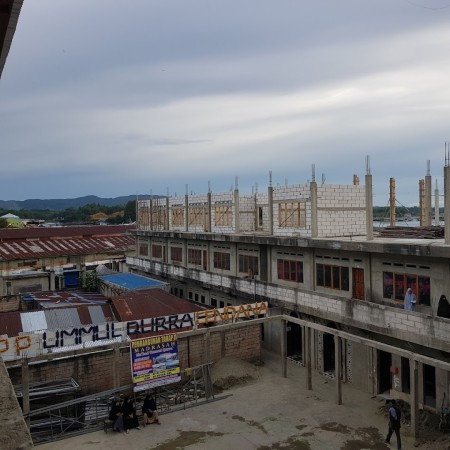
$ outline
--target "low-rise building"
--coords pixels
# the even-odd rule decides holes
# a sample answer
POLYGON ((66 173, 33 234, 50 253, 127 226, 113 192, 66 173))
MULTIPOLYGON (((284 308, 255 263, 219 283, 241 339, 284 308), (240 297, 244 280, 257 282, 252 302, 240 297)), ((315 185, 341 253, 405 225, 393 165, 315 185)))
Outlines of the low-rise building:
POLYGON ((80 279, 85 271, 94 269, 99 265, 105 265, 114 270, 120 272, 126 270, 126 257, 134 254, 135 248, 135 241, 130 232, 134 226, 122 225, 116 226, 88 226, 20 229, 0 229, 0 297, 10 296, 30 292, 76 288, 80 286, 80 279))

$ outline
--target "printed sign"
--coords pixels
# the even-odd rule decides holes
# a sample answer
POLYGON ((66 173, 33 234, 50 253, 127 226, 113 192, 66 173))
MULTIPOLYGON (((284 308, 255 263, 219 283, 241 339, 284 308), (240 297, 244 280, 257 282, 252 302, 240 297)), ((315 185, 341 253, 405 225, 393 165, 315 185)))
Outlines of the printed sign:
POLYGON ((117 342, 123 342, 146 333, 156 333, 161 332, 174 333, 188 329, 193 329, 214 324, 232 323, 241 320, 247 320, 258 317, 265 317, 268 313, 268 302, 261 302, 252 304, 225 307, 220 309, 203 310, 195 312, 148 318, 123 322, 114 322, 74 327, 65 329, 49 330, 33 333, 23 333, 16 337, 9 337, 5 335, 0 335, 0 356, 5 360, 12 360, 41 355, 47 353, 73 350, 79 348, 85 348, 103 345, 107 345, 117 342))
POLYGON ((145 390, 158 386, 166 385, 180 381, 181 377, 180 365, 178 356, 177 339, 176 334, 167 334, 134 340, 130 343, 131 368, 134 392, 145 390))

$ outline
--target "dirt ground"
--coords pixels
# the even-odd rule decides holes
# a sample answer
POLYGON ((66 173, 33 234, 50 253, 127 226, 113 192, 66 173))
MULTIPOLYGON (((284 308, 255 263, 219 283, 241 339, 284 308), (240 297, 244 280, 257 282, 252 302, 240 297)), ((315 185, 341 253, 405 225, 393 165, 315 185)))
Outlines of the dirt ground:
MULTIPOLYGON (((335 405, 335 384, 317 374, 313 374, 313 387, 312 391, 306 390, 305 368, 294 364, 288 366, 288 378, 282 378, 279 359, 270 354, 264 354, 264 365, 257 367, 231 359, 221 361, 212 371, 212 380, 224 388, 214 402, 161 415, 162 425, 151 425, 139 430, 132 430, 130 434, 96 432, 39 446, 39 450, 124 450, 174 450, 178 449, 199 450, 229 450, 381 450, 396 449, 394 437, 389 445, 384 443, 387 428, 384 401, 374 398, 345 384, 343 388, 343 405, 335 405)), ((423 450, 450 450, 450 435, 433 433, 416 441, 411 437, 409 427, 405 424, 401 428, 402 450, 416 448, 423 450)))

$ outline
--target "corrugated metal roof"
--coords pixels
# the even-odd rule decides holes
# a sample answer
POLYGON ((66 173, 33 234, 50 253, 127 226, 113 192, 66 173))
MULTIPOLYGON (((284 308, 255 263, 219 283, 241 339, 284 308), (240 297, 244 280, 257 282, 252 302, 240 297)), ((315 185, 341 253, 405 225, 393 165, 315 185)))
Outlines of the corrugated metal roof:
POLYGON ((38 258, 66 255, 75 255, 97 253, 105 253, 131 251, 135 250, 135 238, 127 233, 131 228, 123 226, 101 226, 99 227, 72 227, 41 229, 37 228, 11 230, 7 229, 0 229, 0 259, 6 260, 38 258))
POLYGON ((161 287, 167 284, 163 282, 142 276, 134 274, 128 273, 118 273, 120 274, 115 274, 100 276, 100 278, 103 282, 118 286, 124 289, 130 290, 145 289, 157 287, 161 287))
POLYGON ((53 307, 82 304, 97 304, 99 305, 104 304, 109 300, 101 294, 75 290, 73 291, 43 291, 28 293, 22 296, 23 300, 30 302, 37 302, 41 308, 53 307))
POLYGON ((104 323, 107 321, 104 314, 102 307, 98 305, 87 306, 91 319, 90 323, 95 324, 99 324, 104 323))
POLYGON ((47 323, 44 311, 34 311, 32 312, 21 313, 22 331, 25 332, 31 332, 43 330, 47 330, 47 323))
POLYGON ((111 299, 118 321, 140 320, 140 319, 193 312, 205 309, 205 308, 173 295, 159 288, 156 288, 124 294, 111 299))
POLYGON ((0 335, 7 334, 9 337, 18 336, 21 331, 23 331, 22 327, 21 314, 20 312, 11 312, 5 313, 0 314, 0 335))
POLYGON ((44 311, 47 322, 47 329, 51 330, 68 328, 75 327, 80 327, 82 324, 78 312, 77 308, 71 307, 65 308, 49 309, 44 311))
POLYGON ((128 233, 136 229, 135 225, 106 225, 104 226, 78 226, 56 227, 29 228, 21 229, 10 229, 4 228, 0 229, 0 240, 12 239, 14 240, 21 239, 52 238, 71 237, 108 236, 128 233))

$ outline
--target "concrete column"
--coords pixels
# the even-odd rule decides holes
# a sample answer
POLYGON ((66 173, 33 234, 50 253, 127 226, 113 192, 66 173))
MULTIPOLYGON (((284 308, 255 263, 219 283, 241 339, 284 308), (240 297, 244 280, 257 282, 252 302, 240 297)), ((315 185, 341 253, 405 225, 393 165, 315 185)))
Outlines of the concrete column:
POLYGON ((305 346, 304 350, 305 356, 305 364, 307 373, 306 382, 306 386, 308 390, 312 390, 312 374, 311 351, 311 328, 306 326, 305 331, 305 346))
POLYGON ((444 166, 444 215, 445 237, 445 244, 450 246, 450 166, 444 166))
POLYGON ((152 230, 153 230, 153 201, 151 198, 149 201, 149 223, 149 229, 152 230))
POLYGON ((334 335, 335 345, 335 370, 336 392, 336 403, 341 406, 342 402, 342 341, 340 337, 334 335))
POLYGON ((424 212, 424 226, 431 226, 432 222, 432 182, 431 175, 426 175, 425 179, 424 212))
POLYGON ((314 180, 310 184, 311 207, 311 238, 318 238, 318 199, 317 184, 314 180))
POLYGON ((185 198, 185 231, 188 232, 189 230, 189 198, 188 193, 186 193, 185 198))
POLYGON ((395 188, 395 179, 390 177, 390 226, 395 226, 396 220, 396 214, 395 201, 396 197, 395 188))
POLYGON ((210 331, 208 328, 206 332, 204 335, 204 358, 203 363, 206 364, 210 363, 211 362, 210 349, 211 342, 210 335, 210 331))
POLYGON ((434 222, 435 220, 435 226, 439 226, 440 222, 440 218, 439 209, 440 208, 439 203, 439 190, 436 181, 435 198, 435 217, 434 222))
POLYGON ((54 270, 52 270, 49 272, 50 282, 50 287, 49 285, 50 291, 55 291, 56 287, 55 280, 55 274, 54 270))
POLYGON ((418 433, 418 372, 418 362, 411 358, 409 361, 410 369, 410 396, 411 418, 411 432, 413 437, 417 439, 418 433))
POLYGON ((424 206, 425 190, 425 183, 423 179, 422 179, 420 180, 419 181, 419 212, 420 226, 424 226, 425 222, 425 210, 424 206))
POLYGON ((113 387, 116 388, 120 387, 120 376, 118 372, 119 365, 120 351, 119 345, 115 345, 114 347, 113 354, 113 362, 112 366, 113 372, 113 387))
MULTIPOLYGON (((28 359, 24 358, 22 361, 22 389, 23 411, 23 415, 26 416, 30 413, 30 409, 29 385, 29 370, 28 359)), ((26 417, 25 419, 28 429, 30 426, 30 418, 26 417)))
POLYGON ((274 222, 273 215, 274 217, 274 212, 273 207, 274 209, 273 196, 273 187, 269 184, 268 191, 268 210, 269 230, 269 234, 272 235, 274 234, 274 222))
POLYGON ((167 196, 166 199, 166 211, 165 224, 165 228, 166 230, 170 230, 170 203, 169 196, 167 196))
POLYGON ((373 196, 372 177, 371 173, 365 176, 365 189, 366 211, 366 234, 367 240, 373 240, 373 196))
POLYGON ((206 231, 208 232, 212 232, 212 194, 210 190, 207 195, 207 222, 206 231))
POLYGON ((240 210, 239 193, 239 189, 235 187, 234 194, 234 208, 235 212, 234 217, 234 225, 235 231, 234 229, 235 234, 240 232, 240 210))
POLYGON ((286 378, 287 376, 287 345, 286 338, 287 340, 286 322, 283 318, 281 321, 281 336, 280 340, 281 344, 281 349, 280 353, 281 355, 282 377, 286 378))

